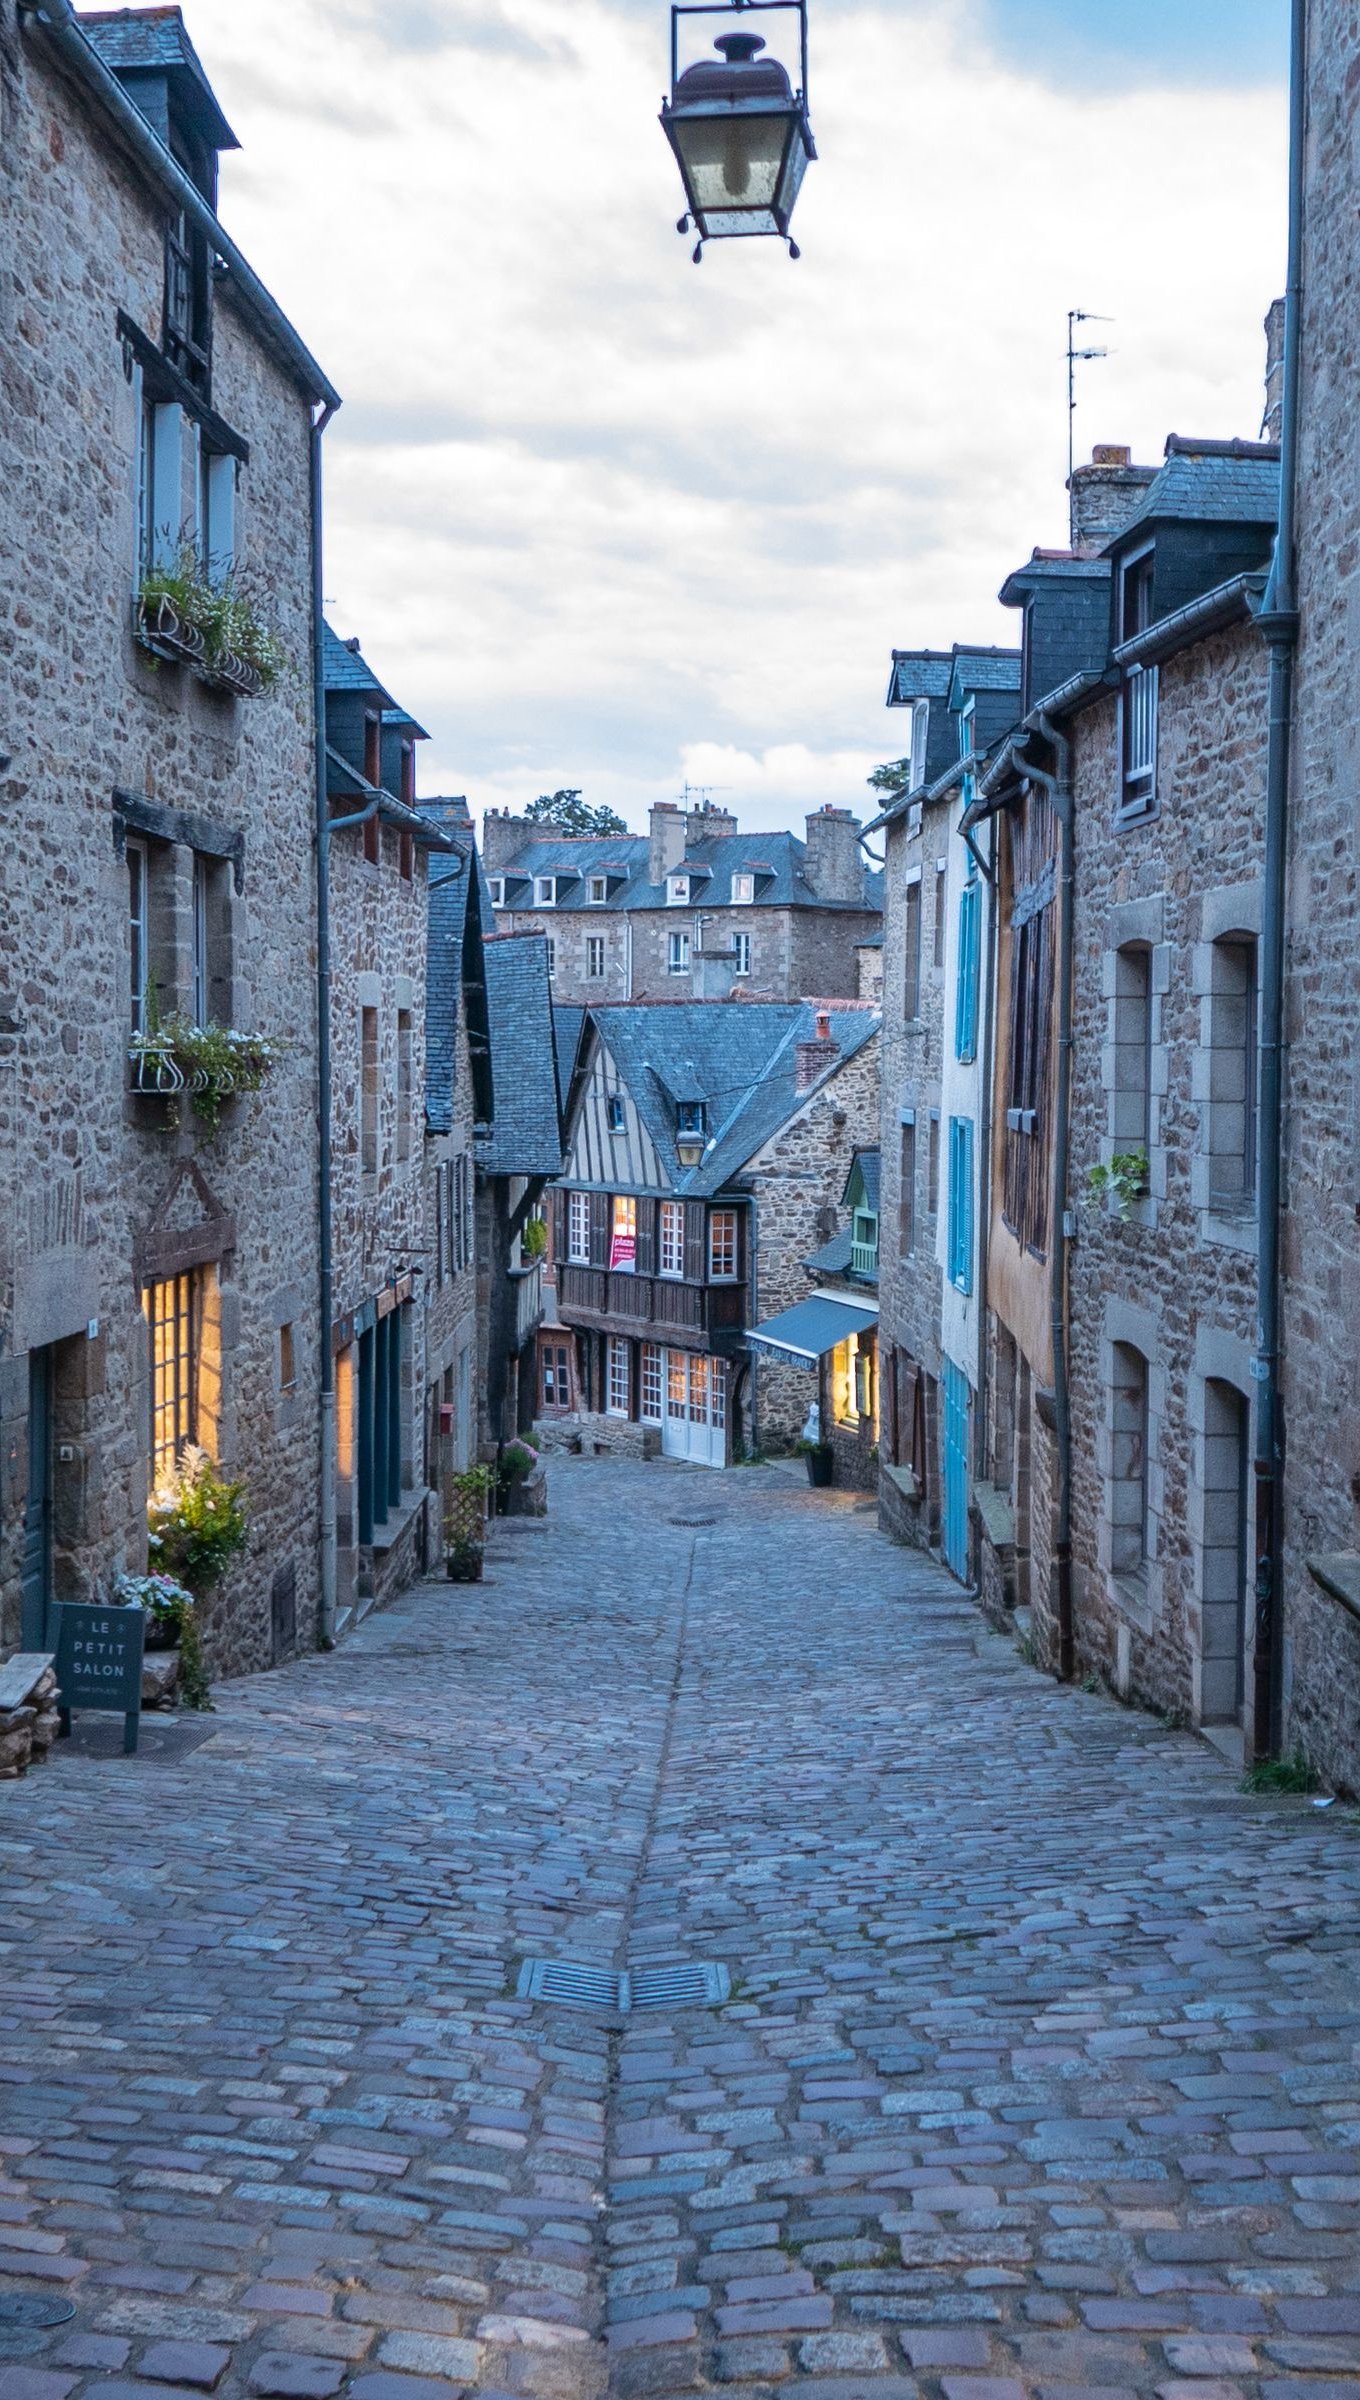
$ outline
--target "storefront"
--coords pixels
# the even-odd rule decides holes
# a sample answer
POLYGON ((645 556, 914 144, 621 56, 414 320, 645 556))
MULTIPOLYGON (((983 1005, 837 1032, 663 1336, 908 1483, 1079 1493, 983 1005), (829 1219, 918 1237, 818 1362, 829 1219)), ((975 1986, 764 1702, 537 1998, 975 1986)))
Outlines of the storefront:
POLYGON ((836 1481, 849 1489, 875 1489, 875 1453, 879 1430, 877 1306, 858 1295, 820 1292, 755 1329, 748 1338, 751 1346, 786 1365, 802 1366, 812 1380, 808 1403, 816 1397, 821 1441, 834 1452, 836 1481))

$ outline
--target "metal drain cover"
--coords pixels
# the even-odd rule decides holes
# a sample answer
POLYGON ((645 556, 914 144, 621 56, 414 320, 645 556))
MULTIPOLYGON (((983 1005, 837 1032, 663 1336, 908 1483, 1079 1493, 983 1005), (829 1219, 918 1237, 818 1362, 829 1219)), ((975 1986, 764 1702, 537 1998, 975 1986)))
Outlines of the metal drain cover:
POLYGON ((517 1986, 519 1999, 555 2001, 562 2005, 600 2009, 626 2014, 645 2009, 721 2006, 731 1995, 731 1977, 726 1967, 716 1963, 689 1964, 621 1972, 578 1962, 528 1959, 523 1962, 517 1986))
POLYGON ((76 2314, 75 2304, 67 2300, 39 2295, 19 2293, 15 2294, 0 2294, 0 2323, 41 2328, 53 2327, 70 2321, 76 2314))
POLYGON ((680 1527, 705 1527, 717 1524, 720 1520, 716 1514, 676 1514, 669 1520, 671 1524, 680 1527))

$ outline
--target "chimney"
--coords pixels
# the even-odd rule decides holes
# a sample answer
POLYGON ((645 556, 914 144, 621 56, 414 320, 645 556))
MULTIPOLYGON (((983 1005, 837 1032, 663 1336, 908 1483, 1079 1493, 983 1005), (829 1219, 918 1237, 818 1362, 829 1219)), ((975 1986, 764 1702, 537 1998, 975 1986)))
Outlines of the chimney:
POLYGON ((521 818, 516 818, 507 810, 485 810, 482 822, 482 860, 487 873, 499 874, 534 842, 542 838, 542 828, 521 818))
POLYGON ((815 1015, 815 1038, 797 1043, 796 1089, 800 1094, 808 1092, 836 1062, 840 1056, 839 1047, 832 1037, 830 1011, 820 1008, 815 1015))
POLYGON ((864 902, 864 872, 859 845, 859 823, 852 812, 829 805, 806 818, 806 852, 803 869, 804 878, 816 896, 827 901, 864 902))
POLYGON ((690 996, 697 1000, 728 1000, 732 995, 734 976, 734 952, 730 949, 709 952, 701 947, 693 953, 690 987, 690 996))
POLYGON ((704 801, 690 811, 688 831, 690 840, 695 841, 737 835, 739 828, 735 812, 704 801))
POLYGON ((1075 469, 1069 486, 1070 504, 1071 548, 1078 557, 1094 557, 1119 534, 1136 513, 1145 492, 1159 470, 1153 467, 1134 466, 1128 446, 1104 444, 1094 447, 1091 463, 1075 469))
POLYGON ((445 832, 458 836, 472 836, 473 823, 468 802, 464 795, 428 798, 420 801, 418 810, 421 817, 445 832))
POLYGON ((1265 408, 1262 433, 1263 440, 1277 443, 1281 440, 1284 372, 1285 302, 1282 298, 1273 302, 1265 321, 1267 351, 1265 391, 1265 408))
POLYGON ((656 803, 649 813, 650 852, 649 857, 649 881, 654 885, 663 885, 668 875, 680 866, 686 852, 688 820, 682 810, 676 803, 656 803))

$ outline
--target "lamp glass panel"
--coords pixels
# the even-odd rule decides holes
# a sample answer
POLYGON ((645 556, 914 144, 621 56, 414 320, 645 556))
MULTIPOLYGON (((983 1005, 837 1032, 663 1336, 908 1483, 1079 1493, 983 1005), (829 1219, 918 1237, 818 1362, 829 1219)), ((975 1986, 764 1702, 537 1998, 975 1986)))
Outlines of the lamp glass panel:
POLYGON ((789 126, 789 112, 758 114, 734 111, 725 115, 672 119, 671 134, 681 154, 695 212, 714 221, 711 229, 717 232, 716 218, 729 213, 771 212, 777 204, 789 126))

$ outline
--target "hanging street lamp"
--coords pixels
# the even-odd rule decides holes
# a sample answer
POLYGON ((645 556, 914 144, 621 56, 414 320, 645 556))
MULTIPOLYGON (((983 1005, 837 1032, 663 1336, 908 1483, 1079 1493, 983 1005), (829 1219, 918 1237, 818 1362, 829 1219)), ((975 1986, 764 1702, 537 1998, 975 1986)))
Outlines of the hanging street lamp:
POLYGON ((705 241, 764 235, 786 240, 793 259, 801 255, 788 227, 807 165, 817 155, 807 112, 808 0, 728 0, 726 5, 673 5, 671 12, 671 98, 663 103, 661 121, 680 168, 689 209, 677 229, 687 234, 692 222, 700 237, 692 257, 699 264, 705 241), (798 14, 801 40, 801 84, 796 91, 785 66, 766 52, 765 39, 748 29, 721 34, 713 44, 718 56, 688 66, 682 74, 679 65, 679 20, 702 15, 748 18, 777 11, 798 14))

